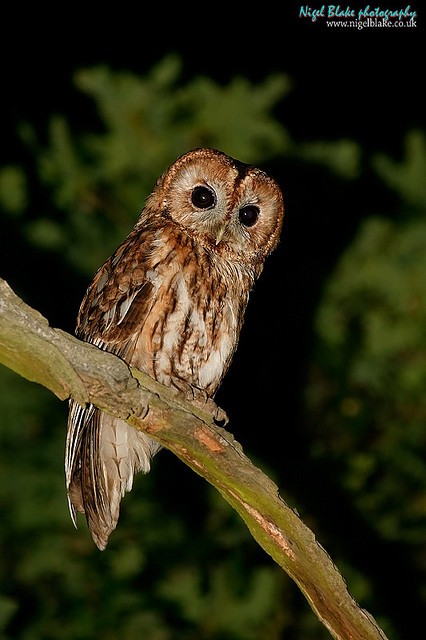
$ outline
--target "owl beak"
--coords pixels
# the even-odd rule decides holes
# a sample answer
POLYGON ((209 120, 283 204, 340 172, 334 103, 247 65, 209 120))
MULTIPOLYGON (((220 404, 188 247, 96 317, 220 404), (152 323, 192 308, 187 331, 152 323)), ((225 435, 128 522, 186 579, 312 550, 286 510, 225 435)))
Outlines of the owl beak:
POLYGON ((227 228, 227 222, 226 222, 221 225, 221 226, 217 228, 215 236, 215 244, 216 246, 220 243, 227 228))

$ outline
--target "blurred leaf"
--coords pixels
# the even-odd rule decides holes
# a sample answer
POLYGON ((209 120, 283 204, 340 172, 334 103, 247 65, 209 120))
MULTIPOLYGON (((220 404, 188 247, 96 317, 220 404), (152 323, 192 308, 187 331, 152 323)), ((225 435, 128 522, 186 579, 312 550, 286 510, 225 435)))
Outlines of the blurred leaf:
POLYGON ((334 173, 346 179, 353 179, 358 177, 360 172, 361 156, 361 148, 356 142, 349 140, 339 140, 335 141, 318 141, 300 144, 297 150, 297 154, 302 158, 310 162, 314 162, 328 167, 334 173))
POLYGON ((373 158, 373 165, 379 176, 407 202, 413 205, 424 208, 426 207, 426 137, 425 132, 418 130, 413 130, 406 135, 405 142, 405 152, 403 160, 398 163, 385 154, 376 154, 373 158))
POLYGON ((0 594, 0 631, 3 631, 10 619, 16 612, 19 606, 17 601, 9 597, 5 597, 0 594))
POLYGON ((65 229, 58 223, 48 218, 38 218, 38 219, 28 223, 25 230, 28 238, 33 244, 43 249, 55 249, 59 250, 65 247, 66 241, 65 229))
POLYGON ((233 638, 256 639, 263 636, 262 628, 275 607, 277 599, 277 574, 273 569, 261 568, 252 577, 250 583, 238 588, 234 586, 240 581, 228 573, 228 568, 221 566, 214 568, 209 577, 209 587, 203 590, 199 573, 188 568, 177 568, 174 573, 160 589, 163 596, 176 603, 182 608, 185 618, 196 624, 202 637, 224 637, 233 638))
POLYGON ((8 213, 16 217, 20 216, 26 207, 27 203, 27 187, 25 173, 19 166, 5 166, 0 171, 0 206, 8 213))

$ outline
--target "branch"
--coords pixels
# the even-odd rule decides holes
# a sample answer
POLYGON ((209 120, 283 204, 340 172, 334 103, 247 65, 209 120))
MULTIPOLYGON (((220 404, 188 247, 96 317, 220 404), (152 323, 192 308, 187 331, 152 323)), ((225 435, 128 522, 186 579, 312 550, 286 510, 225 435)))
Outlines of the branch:
POLYGON ((196 472, 213 485, 240 515, 256 540, 299 586, 317 616, 334 638, 341 640, 386 640, 386 636, 371 616, 357 604, 348 592, 343 578, 329 556, 300 518, 279 496, 277 486, 247 458, 231 434, 216 425, 210 413, 196 407, 140 371, 130 370, 124 361, 49 325, 47 320, 17 297, 4 280, 0 280, 0 362, 26 378, 46 387, 62 400, 72 397, 83 405, 88 402, 126 421, 135 428, 143 431, 169 449, 196 472))

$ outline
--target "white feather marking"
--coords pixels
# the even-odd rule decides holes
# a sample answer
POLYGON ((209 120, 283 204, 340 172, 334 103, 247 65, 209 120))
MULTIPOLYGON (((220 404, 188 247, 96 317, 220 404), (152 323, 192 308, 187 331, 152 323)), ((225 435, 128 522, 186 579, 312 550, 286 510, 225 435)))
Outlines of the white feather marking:
POLYGON ((104 342, 101 338, 97 337, 91 340, 91 343, 100 348, 104 348, 105 343, 104 342))
POLYGON ((136 291, 130 296, 124 299, 119 308, 119 317, 117 321, 117 325, 119 325, 124 319, 127 314, 134 299, 138 291, 136 291))
POLYGON ((109 276, 107 271, 105 271, 100 278, 97 287, 97 292, 100 292, 105 285, 107 281, 109 276))
POLYGON ((198 373, 199 387, 204 388, 214 384, 218 384, 221 378, 225 364, 229 356, 233 346, 233 342, 228 334, 224 333, 218 349, 210 352, 208 358, 205 362, 200 364, 198 373))
POLYGON ((116 305, 114 304, 108 311, 103 314, 103 318, 105 323, 105 330, 109 329, 113 321, 115 315, 116 309, 116 305))
POLYGON ((208 387, 212 382, 221 376, 223 369, 221 354, 219 351, 212 351, 209 356, 206 362, 200 366, 198 374, 199 386, 202 388, 208 387))
POLYGON ((120 502, 126 491, 131 491, 135 473, 141 471, 146 474, 150 469, 150 459, 161 447, 144 434, 127 425, 124 421, 114 418, 104 413, 101 420, 101 427, 99 456, 103 473, 108 502, 108 508, 111 518, 111 530, 115 528, 119 515, 120 502))
POLYGON ((174 311, 167 320, 166 331, 163 337, 163 346, 165 352, 169 352, 176 347, 180 338, 180 331, 185 319, 190 312, 192 304, 191 302, 183 275, 179 274, 176 279, 176 298, 178 302, 174 311))
POLYGON ((152 284, 153 284, 156 289, 158 289, 163 282, 164 278, 160 276, 160 275, 156 270, 150 269, 152 270, 147 270, 146 275, 147 280, 152 284))

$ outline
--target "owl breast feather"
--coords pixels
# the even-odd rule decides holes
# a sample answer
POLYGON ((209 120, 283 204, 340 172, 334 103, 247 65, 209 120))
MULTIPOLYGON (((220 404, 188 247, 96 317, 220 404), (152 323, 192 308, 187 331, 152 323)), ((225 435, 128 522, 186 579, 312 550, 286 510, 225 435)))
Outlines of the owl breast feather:
POLYGON ((138 365, 150 375, 163 384, 181 389, 187 385, 204 390, 211 397, 218 387, 228 367, 237 344, 244 308, 231 298, 232 294, 224 285, 214 287, 213 283, 203 280, 196 283, 189 270, 179 270, 175 273, 161 274, 161 268, 157 279, 162 282, 156 291, 154 303, 144 324, 135 352, 141 360, 138 365), (235 304, 239 309, 234 311, 235 304))
POLYGON ((114 341, 121 345, 116 352, 132 366, 140 369, 166 386, 173 386, 185 393, 192 388, 200 389, 212 397, 223 379, 236 348, 250 289, 253 284, 253 275, 237 264, 205 249, 186 234, 178 231, 174 225, 166 225, 160 232, 149 234, 149 229, 135 229, 123 245, 105 266, 108 277, 100 273, 94 284, 96 307, 101 309, 99 338, 108 350, 115 350, 114 341))

